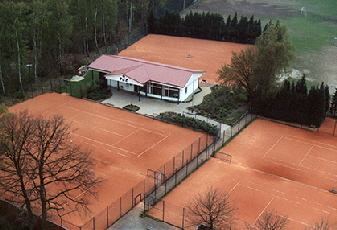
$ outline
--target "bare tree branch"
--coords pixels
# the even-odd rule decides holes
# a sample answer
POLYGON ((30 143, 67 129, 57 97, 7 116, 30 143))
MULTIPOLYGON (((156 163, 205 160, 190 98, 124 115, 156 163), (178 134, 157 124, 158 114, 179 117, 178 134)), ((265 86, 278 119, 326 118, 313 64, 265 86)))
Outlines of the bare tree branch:
POLYGON ((81 150, 80 146, 76 145, 70 141, 71 135, 70 127, 62 116, 56 115, 49 119, 45 119, 41 116, 34 117, 28 114, 28 110, 17 114, 5 115, 1 122, 0 143, 0 155, 2 162, 0 169, 0 184, 4 189, 5 197, 12 202, 19 203, 23 203, 28 210, 42 216, 42 220, 43 229, 46 229, 47 210, 57 210, 61 216, 74 210, 69 210, 69 205, 66 205, 69 201, 75 204, 76 209, 80 206, 87 209, 89 195, 95 195, 95 187, 99 185, 102 180, 100 178, 96 178, 92 170, 93 165, 90 156, 90 152, 81 150))
POLYGON ((286 229, 287 225, 289 221, 287 217, 283 216, 280 215, 273 211, 266 211, 260 217, 254 224, 250 226, 251 225, 246 224, 247 229, 252 230, 282 230, 286 229))
POLYGON ((305 229, 308 230, 328 230, 332 229, 333 225, 334 227, 335 225, 330 223, 329 217, 322 217, 319 221, 314 223, 314 226, 312 226, 305 229))
POLYGON ((207 225, 212 229, 230 229, 232 224, 234 220, 234 212, 238 209, 229 201, 229 197, 226 195, 221 193, 219 189, 214 189, 210 186, 204 194, 198 194, 187 206, 187 218, 191 225, 198 225, 202 223, 207 225))

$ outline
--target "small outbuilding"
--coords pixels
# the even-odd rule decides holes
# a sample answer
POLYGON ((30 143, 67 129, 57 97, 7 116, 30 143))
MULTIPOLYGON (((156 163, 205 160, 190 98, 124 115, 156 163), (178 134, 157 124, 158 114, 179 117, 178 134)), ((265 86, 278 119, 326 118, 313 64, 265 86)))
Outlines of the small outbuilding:
POLYGON ((120 56, 103 54, 88 66, 88 70, 94 70, 99 72, 102 79, 106 79, 106 84, 119 90, 123 90, 131 92, 135 92, 139 94, 155 98, 181 102, 186 100, 199 88, 199 79, 205 71, 195 70, 153 62, 132 58, 120 56))

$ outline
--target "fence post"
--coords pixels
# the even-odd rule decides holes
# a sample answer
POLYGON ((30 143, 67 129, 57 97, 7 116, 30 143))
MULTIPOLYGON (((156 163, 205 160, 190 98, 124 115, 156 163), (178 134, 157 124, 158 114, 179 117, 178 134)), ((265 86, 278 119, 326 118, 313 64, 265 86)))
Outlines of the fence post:
POLYGON ((183 208, 182 219, 182 229, 184 229, 184 220, 185 216, 184 218, 185 214, 185 208, 183 208))
POLYGON ((186 169, 185 178, 187 176, 188 172, 188 161, 186 161, 186 166, 185 164, 186 169))
POLYGON ((167 182, 169 181, 165 181, 165 185, 164 190, 165 188, 165 195, 167 192, 167 182))
POLYGON ((192 157, 193 147, 193 142, 191 145, 190 159, 191 161, 192 157))
POLYGON ((93 229, 95 230, 95 217, 93 217, 93 229))
POLYGON ((162 219, 164 222, 165 212, 165 201, 163 201, 163 214, 162 218, 164 219, 162 219))
POLYGON ((122 197, 120 197, 120 218, 122 215, 122 197))
POLYGON ((173 157, 173 168, 172 172, 174 173, 175 169, 175 157, 173 157))
POLYGON ((198 155, 200 152, 200 141, 201 137, 199 137, 198 150, 198 155))
POLYGON ((132 187, 132 198, 131 196, 132 200, 132 207, 134 207, 134 187, 132 187))
POLYGON ((109 226, 109 220, 108 215, 109 217, 108 210, 108 205, 107 207, 107 229, 109 226))
POLYGON ((184 164, 184 149, 182 152, 182 168, 184 164))

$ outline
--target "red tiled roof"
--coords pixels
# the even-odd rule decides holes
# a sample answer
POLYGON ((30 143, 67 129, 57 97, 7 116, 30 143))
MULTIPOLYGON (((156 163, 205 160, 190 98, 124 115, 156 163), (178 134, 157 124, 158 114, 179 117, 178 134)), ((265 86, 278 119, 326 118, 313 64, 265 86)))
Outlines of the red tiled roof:
POLYGON ((164 83, 180 87, 184 87, 189 80, 192 74, 197 73, 205 73, 204 71, 187 69, 182 67, 172 66, 164 64, 137 59, 133 58, 111 55, 103 54, 88 66, 90 68, 103 71, 108 72, 107 76, 108 75, 122 74, 142 84, 143 84, 150 80, 155 82, 164 83))

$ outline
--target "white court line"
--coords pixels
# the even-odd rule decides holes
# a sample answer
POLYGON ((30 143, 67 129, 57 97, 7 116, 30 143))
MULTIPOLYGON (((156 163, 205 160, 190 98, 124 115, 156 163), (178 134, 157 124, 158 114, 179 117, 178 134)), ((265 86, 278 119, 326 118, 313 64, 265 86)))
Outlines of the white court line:
POLYGON ((272 146, 264 155, 262 158, 265 158, 268 153, 277 145, 275 144, 278 144, 280 140, 285 136, 283 134, 272 146))
MULTIPOLYGON (((124 123, 126 122, 121 122, 115 119, 111 119, 104 116, 99 115, 94 113, 92 113, 78 109, 74 108, 75 107, 64 106, 62 106, 66 108, 75 110, 81 112, 83 115, 83 113, 96 117, 113 122, 126 126, 130 126, 132 128, 138 128, 138 127, 130 124, 128 124, 132 122, 124 123)), ((78 115, 80 115, 79 113, 78 115)))
POLYGON ((163 141, 171 135, 171 134, 167 136, 166 136, 162 139, 156 143, 151 146, 147 149, 140 153, 137 157, 140 157, 141 156, 150 149, 151 149, 163 141))
MULTIPOLYGON (((105 151, 111 152, 111 150, 103 148, 94 144, 94 143, 98 143, 102 145, 108 146, 108 147, 120 150, 126 153, 132 153, 130 154, 135 155, 137 154, 130 151, 111 145, 101 142, 94 140, 90 138, 73 133, 75 135, 83 139, 90 141, 91 142, 87 142, 83 141, 85 143, 92 146, 103 149, 105 151)), ((118 152, 112 152, 117 154, 124 157, 133 159, 132 157, 125 155, 119 152, 118 152)))
POLYGON ((102 128, 98 128, 94 127, 94 129, 102 130, 103 131, 109 133, 114 134, 118 136, 125 136, 123 135, 113 131, 107 130, 102 128))
POLYGON ((311 147, 307 152, 306 154, 302 159, 299 164, 300 166, 302 163, 307 157, 311 151, 314 147, 315 146, 311 146, 311 147))
MULTIPOLYGON (((261 189, 257 187, 261 187, 260 185, 250 181, 244 181, 245 183, 249 183, 253 185, 254 187, 248 186, 250 185, 240 184, 243 186, 249 189, 255 190, 256 191, 260 193, 264 193, 269 195, 273 197, 271 199, 268 203, 263 210, 258 216, 254 222, 254 225, 256 222, 271 203, 275 198, 287 201, 302 206, 308 207, 315 210, 322 212, 331 214, 330 212, 326 211, 326 208, 333 209, 333 208, 329 206, 327 207, 317 202, 308 200, 302 197, 295 196, 290 199, 284 197, 276 194, 265 191, 263 187, 261 189), (318 208, 313 206, 317 206, 322 208, 320 209, 318 208), (301 201, 303 202, 299 202, 299 200, 301 201)), ((286 195, 288 194, 278 190, 277 191, 283 195, 288 196, 286 195)))
MULTIPOLYGON (((125 119, 119 116, 118 117, 109 115, 109 114, 102 113, 96 112, 98 113, 92 113, 85 111, 83 111, 74 107, 68 106, 64 106, 68 103, 64 103, 64 104, 60 106, 78 111, 82 113, 87 113, 85 114, 91 115, 107 120, 120 124, 125 125, 127 125, 133 128, 141 128, 145 126, 145 124, 132 121, 132 120, 125 119), (114 118, 116 119, 110 119, 112 118, 111 117, 114 118), (99 114, 103 114, 104 115, 99 115, 99 114), (134 126, 137 125, 139 126, 134 126), (116 118, 118 118, 117 120, 116 118), (122 121, 124 122, 121 122, 122 121)), ((167 135, 159 132, 160 131, 161 130, 157 129, 158 131, 158 132, 153 131, 151 131, 162 135, 167 135)))
POLYGON ((233 186, 233 188, 225 195, 228 196, 229 196, 232 191, 239 185, 241 180, 237 183, 237 184, 233 186))
POLYGON ((253 223, 254 226, 257 221, 265 211, 274 199, 274 197, 272 197, 272 198, 264 208, 260 214, 258 216, 253 223))
POLYGON ((323 148, 325 148, 330 149, 330 148, 335 151, 337 151, 337 146, 329 144, 322 142, 316 141, 309 139, 296 136, 290 135, 288 135, 287 139, 291 139, 292 136, 294 140, 297 139, 301 139, 307 141, 307 143, 311 143, 312 145, 319 146, 323 148), (324 146, 330 146, 328 147, 322 147, 324 146))
MULTIPOLYGON (((301 165, 293 164, 287 161, 281 160, 276 159, 278 158, 268 157, 268 159, 277 160, 275 161, 270 161, 274 164, 284 167, 299 171, 303 172, 302 171, 303 168, 309 170, 319 172, 319 173, 329 175, 324 177, 330 180, 335 181, 337 182, 337 175, 333 173, 330 173, 323 171, 315 169, 314 169, 311 167, 309 167, 301 165), (292 167, 289 165, 297 166, 299 167, 292 167), (278 163, 277 161, 281 162, 285 162, 282 164, 283 163, 278 163)), ((309 155, 308 157, 314 157, 309 155)), ((288 180, 290 179, 284 178, 288 180)), ((258 171, 260 171, 259 169, 258 171)), ((274 175, 273 173, 272 175, 274 175)))

